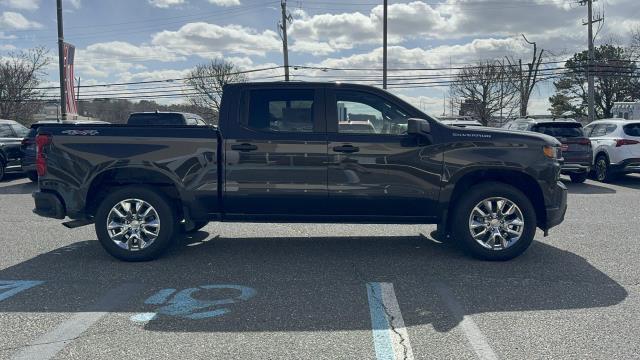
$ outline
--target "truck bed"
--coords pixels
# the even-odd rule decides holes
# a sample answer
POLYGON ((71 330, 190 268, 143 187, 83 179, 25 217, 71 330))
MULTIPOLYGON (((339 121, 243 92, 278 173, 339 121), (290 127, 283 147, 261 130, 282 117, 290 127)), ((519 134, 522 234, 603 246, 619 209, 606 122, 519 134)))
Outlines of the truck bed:
POLYGON ((184 210, 196 214, 216 213, 219 209, 221 175, 218 168, 221 144, 218 129, 210 126, 165 126, 97 125, 75 126, 53 124, 41 127, 38 133, 51 135, 52 142, 47 150, 47 177, 40 184, 42 190, 49 190, 60 195, 65 204, 67 216, 75 218, 92 209, 84 209, 85 203, 92 203, 89 198, 103 196, 100 189, 107 183, 116 184, 121 181, 134 182, 150 185, 165 185, 173 189, 186 206, 184 210))

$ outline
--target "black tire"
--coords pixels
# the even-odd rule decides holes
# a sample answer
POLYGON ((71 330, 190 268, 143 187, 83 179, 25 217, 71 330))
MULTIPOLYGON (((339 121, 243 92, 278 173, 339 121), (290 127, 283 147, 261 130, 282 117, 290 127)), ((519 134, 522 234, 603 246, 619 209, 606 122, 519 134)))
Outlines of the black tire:
POLYGON ((0 181, 2 181, 4 179, 5 175, 5 170, 6 166, 5 162, 1 159, 0 160, 0 181))
POLYGON ((586 173, 571 174, 569 175, 572 182, 575 183, 584 183, 586 180, 588 176, 588 173, 584 172, 586 173))
POLYGON ((181 232, 184 233, 188 234, 190 233, 194 233, 198 231, 204 227, 210 222, 207 221, 194 221, 194 228, 188 231, 185 230, 183 224, 180 228, 181 232))
POLYGON ((105 250, 114 257, 121 260, 130 262, 149 261, 157 258, 170 247, 174 237, 176 226, 175 216, 172 210, 169 200, 159 193, 148 188, 137 186, 129 186, 115 191, 106 197, 99 206, 96 213, 95 224, 95 229, 98 239, 105 250), (117 204, 125 199, 139 199, 151 205, 156 211, 158 215, 160 223, 160 228, 157 238, 146 248, 139 250, 133 251, 119 247, 110 237, 107 228, 107 218, 112 208, 117 204))
POLYGON ((28 177, 30 181, 37 183, 38 181, 38 175, 36 171, 30 171, 28 172, 27 173, 27 177, 28 177))
POLYGON ((610 182, 614 180, 615 176, 612 171, 608 160, 606 156, 601 154, 602 155, 598 155, 595 161, 594 172, 594 177, 597 181, 604 182, 610 182))
POLYGON ((519 190, 505 183, 493 182, 488 182, 471 187, 468 191, 454 206, 452 213, 452 222, 451 227, 454 240, 468 254, 479 259, 493 261, 504 261, 512 259, 520 255, 526 251, 532 242, 536 232, 536 213, 531 201, 519 190), (474 239, 469 226, 471 214, 475 206, 484 200, 496 197, 504 198, 514 203, 521 211, 524 223, 521 237, 514 243, 505 249, 495 250, 485 248, 474 239))

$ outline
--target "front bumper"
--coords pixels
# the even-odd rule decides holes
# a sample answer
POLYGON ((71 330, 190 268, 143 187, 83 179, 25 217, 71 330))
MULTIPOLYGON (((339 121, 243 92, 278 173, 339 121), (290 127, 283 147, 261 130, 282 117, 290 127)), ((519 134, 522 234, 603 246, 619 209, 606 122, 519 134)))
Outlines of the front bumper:
POLYGON ((569 174, 584 173, 588 172, 592 169, 591 168, 590 164, 570 163, 564 163, 566 164, 562 164, 561 171, 562 174, 569 174))
POLYGON ((65 207, 61 199, 55 194, 50 192, 37 191, 32 194, 35 202, 35 207, 33 210, 34 213, 40 216, 58 219, 64 219, 66 216, 66 212, 65 207))
POLYGON ((543 230, 547 231, 551 228, 563 222, 567 208, 567 195, 568 191, 566 187, 562 182, 558 181, 554 189, 550 195, 550 198, 545 201, 546 205, 546 223, 543 230))

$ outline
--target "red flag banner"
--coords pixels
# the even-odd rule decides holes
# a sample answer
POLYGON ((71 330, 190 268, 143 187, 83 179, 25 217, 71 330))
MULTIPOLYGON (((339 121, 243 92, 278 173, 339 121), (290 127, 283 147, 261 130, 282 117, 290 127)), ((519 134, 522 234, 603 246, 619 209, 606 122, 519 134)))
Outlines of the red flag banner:
POLYGON ((65 82, 65 91, 66 97, 65 101, 67 114, 76 115, 78 111, 76 97, 75 93, 74 78, 74 66, 75 48, 72 44, 64 43, 64 60, 65 82))

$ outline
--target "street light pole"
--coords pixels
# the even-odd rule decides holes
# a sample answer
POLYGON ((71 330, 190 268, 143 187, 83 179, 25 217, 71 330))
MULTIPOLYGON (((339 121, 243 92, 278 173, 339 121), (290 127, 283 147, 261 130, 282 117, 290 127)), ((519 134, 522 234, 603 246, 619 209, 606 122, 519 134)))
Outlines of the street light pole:
POLYGON ((388 18, 388 0, 384 0, 383 19, 383 89, 387 89, 387 40, 388 26, 387 28, 388 18))
POLYGON ((61 119, 66 121, 66 94, 65 87, 66 81, 65 81, 64 58, 64 41, 63 28, 62 5, 62 0, 57 0, 57 20, 58 42, 59 64, 60 93, 61 119))

